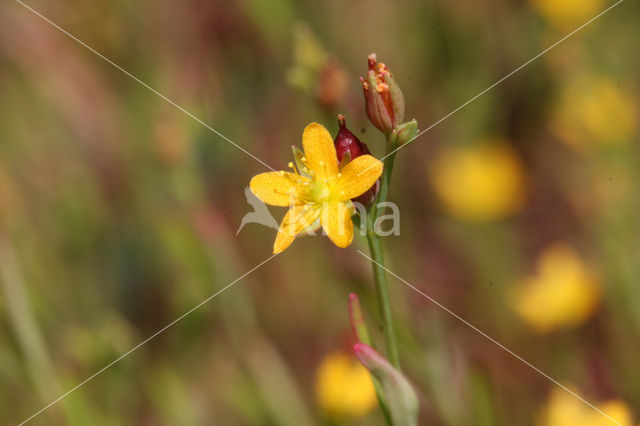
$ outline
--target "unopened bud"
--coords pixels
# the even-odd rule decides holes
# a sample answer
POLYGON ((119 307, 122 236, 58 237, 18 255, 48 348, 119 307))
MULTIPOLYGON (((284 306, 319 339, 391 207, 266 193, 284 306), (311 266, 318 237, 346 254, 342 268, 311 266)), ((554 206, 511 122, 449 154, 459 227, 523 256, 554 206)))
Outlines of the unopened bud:
POLYGON ((396 146, 400 146, 410 142, 417 136, 418 132, 418 126, 417 122, 414 118, 413 120, 403 123, 393 130, 391 140, 396 146))
POLYGON ((354 354, 358 359, 380 383, 385 396, 386 401, 393 425, 417 426, 418 422, 418 412, 419 406, 417 397, 411 385, 406 378, 385 359, 381 355, 368 345, 359 342, 354 345, 354 354))
MULTIPOLYGON (((334 140, 338 161, 342 167, 354 159, 362 155, 369 155, 371 154, 367 146, 356 137, 346 126, 346 119, 342 114, 338 115, 339 130, 334 140)), ((365 207, 370 205, 376 200, 380 185, 379 179, 371 188, 361 195, 351 201, 362 203, 365 207)))
POLYGON ((363 88, 366 104, 366 112, 371 122, 383 133, 389 133, 399 124, 403 122, 405 107, 404 97, 400 89, 387 66, 383 63, 376 63, 376 54, 370 54, 368 60, 369 69, 366 78, 360 77, 363 88))

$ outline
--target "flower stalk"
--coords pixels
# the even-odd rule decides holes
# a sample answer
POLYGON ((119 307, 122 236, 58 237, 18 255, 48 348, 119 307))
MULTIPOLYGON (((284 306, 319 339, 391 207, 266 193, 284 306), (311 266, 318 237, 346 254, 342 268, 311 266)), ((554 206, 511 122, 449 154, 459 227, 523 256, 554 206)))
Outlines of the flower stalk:
MULTIPOLYGON (((369 210, 367 224, 367 237, 372 263, 374 279, 376 287, 376 292, 385 340, 386 350, 388 359, 395 368, 400 369, 397 339, 395 329, 388 290, 386 271, 383 266, 385 265, 384 256, 380 237, 376 231, 375 226, 379 217, 381 212, 377 206, 381 203, 386 201, 391 177, 395 160, 395 153, 391 153, 384 161, 383 171, 381 179, 380 190, 376 202, 369 210)), ((391 133, 387 135, 387 153, 393 152, 395 148, 391 133)))

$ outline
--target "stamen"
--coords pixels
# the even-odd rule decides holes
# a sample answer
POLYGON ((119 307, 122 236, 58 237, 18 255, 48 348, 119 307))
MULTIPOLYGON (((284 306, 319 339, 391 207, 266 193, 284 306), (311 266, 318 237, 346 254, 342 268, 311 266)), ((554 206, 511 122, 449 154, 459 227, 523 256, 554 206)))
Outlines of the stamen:
POLYGON ((292 168, 297 175, 300 175, 299 171, 298 171, 293 162, 289 162, 288 165, 288 167, 292 168))
POLYGON ((376 88, 377 92, 381 93, 390 89, 387 83, 381 82, 377 84, 376 88))

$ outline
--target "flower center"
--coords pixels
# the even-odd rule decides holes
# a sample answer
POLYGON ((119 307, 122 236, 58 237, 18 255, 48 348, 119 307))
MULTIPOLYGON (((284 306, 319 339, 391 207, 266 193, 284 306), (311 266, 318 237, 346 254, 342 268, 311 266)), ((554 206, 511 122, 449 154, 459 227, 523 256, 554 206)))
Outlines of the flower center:
POLYGON ((325 202, 329 200, 331 193, 328 183, 320 181, 315 181, 309 193, 311 199, 317 202, 325 202))

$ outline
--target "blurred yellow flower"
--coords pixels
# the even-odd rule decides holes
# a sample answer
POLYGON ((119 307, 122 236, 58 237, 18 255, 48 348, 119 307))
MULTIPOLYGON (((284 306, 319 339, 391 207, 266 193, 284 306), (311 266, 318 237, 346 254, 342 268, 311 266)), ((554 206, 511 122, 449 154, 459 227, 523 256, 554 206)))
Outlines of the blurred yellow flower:
MULTIPOLYGON (((574 396, 563 390, 558 388, 553 390, 538 422, 538 426, 609 426, 614 424, 611 420, 587 405, 574 396)), ((624 401, 618 400, 610 400, 597 405, 597 407, 621 425, 619 426, 632 426, 632 416, 630 408, 624 401)))
POLYGON ((605 0, 530 0, 531 4, 544 19, 551 25, 561 30, 569 30, 583 24, 604 9, 605 4, 605 0))
POLYGON ((325 66, 329 56, 316 36, 306 23, 300 22, 294 27, 293 40, 293 65, 287 72, 287 80, 290 85, 298 89, 307 90, 313 86, 316 74, 325 66))
POLYGON ((472 221, 496 220, 515 212, 522 206, 525 194, 524 174, 516 153, 505 143, 486 143, 473 146, 447 149, 440 154, 430 171, 430 178, 435 191, 450 214, 461 219, 472 221))
POLYGON ((536 332, 543 333, 562 327, 570 327, 582 324, 595 310, 600 298, 600 291, 599 284, 589 272, 581 260, 571 248, 563 244, 558 244, 546 249, 538 259, 537 275, 525 279, 521 286, 515 289, 511 295, 510 302, 512 308, 520 318, 524 321, 536 332))
POLYGON ((349 418, 353 419, 362 417, 377 405, 377 398, 370 374, 352 355, 340 352, 332 352, 323 359, 317 370, 316 379, 316 395, 319 406, 330 418, 349 418))
POLYGON ((559 138, 574 148, 580 150, 594 146, 603 146, 628 143, 632 142, 636 126, 636 118, 637 110, 633 98, 621 89, 612 81, 603 77, 591 77, 574 78, 566 87, 561 96, 552 121, 552 130, 559 138))
POLYGON ((317 230, 320 225, 332 241, 339 247, 346 247, 351 244, 353 237, 353 224, 351 218, 353 206, 350 200, 366 192, 380 177, 383 167, 382 163, 370 155, 362 155, 352 160, 340 170, 332 137, 324 127, 317 123, 311 123, 304 129, 303 138, 304 157, 296 158, 298 169, 288 173, 283 171, 262 173, 254 177, 250 183, 251 191, 264 203, 277 206, 290 206, 281 224, 274 245, 274 254, 285 250, 298 235, 317 230))

